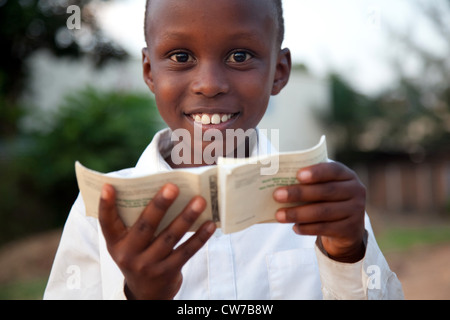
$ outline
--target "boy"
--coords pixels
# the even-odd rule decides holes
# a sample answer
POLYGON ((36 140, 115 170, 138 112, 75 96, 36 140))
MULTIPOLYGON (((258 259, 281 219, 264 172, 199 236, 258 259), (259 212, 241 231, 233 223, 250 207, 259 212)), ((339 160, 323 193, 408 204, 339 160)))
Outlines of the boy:
MULTIPOLYGON (((81 197, 76 201, 67 222, 46 292, 45 298, 212 299, 336 299, 403 298, 402 291, 397 278, 389 269, 373 237, 369 222, 365 215, 365 190, 354 173, 342 164, 331 162, 302 169, 298 173, 299 184, 277 189, 273 196, 280 204, 280 210, 274 214, 280 223, 255 225, 241 232, 224 236, 212 222, 206 222, 194 233, 186 232, 205 207, 205 200, 199 196, 193 198, 170 226, 155 237, 155 231, 162 217, 178 195, 176 181, 167 184, 157 193, 134 225, 127 230, 117 214, 114 187, 104 185, 99 206, 99 221, 86 217, 81 197), (291 208, 283 208, 283 203, 302 202, 307 204, 291 208)), ((201 148, 192 147, 190 158, 198 157, 198 150, 203 151, 212 142, 195 138, 194 131, 200 124, 204 133, 213 129, 225 134, 226 130, 255 129, 265 112, 270 96, 278 94, 288 81, 291 63, 289 49, 280 49, 283 38, 281 0, 152 0, 147 2, 145 28, 147 47, 143 51, 144 80, 154 94, 159 111, 171 130, 188 130, 192 141, 178 141, 192 146, 200 144, 201 148)), ((122 176, 132 176, 184 167, 195 166, 195 161, 180 162, 173 158, 171 151, 174 147, 170 129, 157 134, 134 168, 116 173, 122 176)), ((260 135, 257 145, 245 144, 245 156, 252 156, 265 141, 260 135)), ((237 156, 238 145, 228 156, 237 156)))

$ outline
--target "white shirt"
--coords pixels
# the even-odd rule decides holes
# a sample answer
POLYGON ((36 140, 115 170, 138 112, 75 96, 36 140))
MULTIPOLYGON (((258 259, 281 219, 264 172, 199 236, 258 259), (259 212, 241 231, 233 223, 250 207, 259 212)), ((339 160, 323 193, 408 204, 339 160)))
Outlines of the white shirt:
MULTIPOLYGON (((389 268, 385 259, 377 246, 367 214, 365 221, 368 236, 365 256, 361 261, 352 264, 340 263, 329 258, 316 246, 316 236, 300 236, 292 232, 292 224, 259 224, 237 233, 225 235, 218 228, 211 238, 182 268, 183 282, 176 299, 355 299, 403 299, 402 288, 396 276, 389 268)), ((125 278, 109 254, 97 219, 86 216, 84 204, 80 194, 69 214, 43 299, 125 299, 123 287, 125 278)), ((170 130, 166 129, 158 133, 139 159, 136 167, 113 173, 118 176, 134 176, 172 170, 164 159, 171 151, 170 130)), ((267 140, 263 135, 259 135, 259 140, 253 151, 253 154, 266 150, 267 140)), ((185 240, 189 233, 181 241, 185 240)))

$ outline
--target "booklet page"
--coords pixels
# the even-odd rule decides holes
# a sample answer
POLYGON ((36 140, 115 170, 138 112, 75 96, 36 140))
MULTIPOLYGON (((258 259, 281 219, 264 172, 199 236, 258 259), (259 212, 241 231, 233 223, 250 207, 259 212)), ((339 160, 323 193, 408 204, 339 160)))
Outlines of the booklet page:
POLYGON ((315 147, 303 151, 277 154, 260 158, 238 159, 220 159, 218 165, 219 185, 224 188, 219 192, 219 207, 222 214, 221 218, 223 233, 230 233, 238 231, 257 223, 275 222, 275 212, 282 206, 287 207, 299 204, 294 203, 282 205, 273 199, 273 193, 277 187, 298 183, 296 176, 299 169, 323 162, 328 162, 326 142, 324 135, 315 147), (273 167, 278 160, 278 169, 272 174, 266 174, 264 169, 269 166, 273 167))
MULTIPOLYGON (((119 215, 126 226, 131 227, 135 222, 156 193, 160 190, 163 185, 169 182, 176 184, 180 190, 178 197, 172 205, 163 219, 157 232, 159 232, 169 224, 184 208, 191 199, 196 195, 203 195, 208 206, 191 230, 195 230, 204 222, 208 220, 212 220, 211 199, 208 185, 202 187, 201 175, 193 172, 178 170, 135 178, 126 178, 102 174, 93 170, 86 168, 81 163, 76 162, 76 172, 78 184, 86 207, 86 215, 98 218, 98 208, 100 199, 101 189, 105 183, 110 184, 116 189, 116 203, 119 215)), ((204 179, 208 180, 210 176, 216 176, 216 167, 203 171, 204 179)))

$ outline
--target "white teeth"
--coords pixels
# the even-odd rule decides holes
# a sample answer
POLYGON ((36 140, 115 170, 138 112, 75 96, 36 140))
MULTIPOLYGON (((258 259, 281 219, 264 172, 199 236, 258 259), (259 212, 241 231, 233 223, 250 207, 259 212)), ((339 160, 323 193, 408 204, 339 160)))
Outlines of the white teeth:
POLYGON ((204 125, 215 124, 219 124, 227 121, 231 118, 232 118, 233 114, 192 114, 191 116, 195 122, 200 123, 204 125))
POLYGON ((211 124, 210 123, 210 118, 207 114, 203 114, 201 119, 201 123, 205 125, 211 124))
POLYGON ((216 114, 214 114, 211 119, 211 123, 214 124, 219 124, 221 122, 221 118, 220 115, 216 114))

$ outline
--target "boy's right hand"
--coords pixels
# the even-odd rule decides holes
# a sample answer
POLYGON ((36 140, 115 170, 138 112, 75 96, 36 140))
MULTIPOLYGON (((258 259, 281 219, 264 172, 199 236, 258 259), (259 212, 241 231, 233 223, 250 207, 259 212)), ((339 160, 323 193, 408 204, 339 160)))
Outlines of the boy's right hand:
POLYGON ((167 184, 159 191, 146 207, 137 221, 131 228, 125 227, 117 212, 115 201, 115 189, 110 185, 104 185, 99 207, 99 219, 109 252, 125 277, 125 293, 129 299, 172 299, 178 291, 182 282, 181 268, 206 242, 215 231, 215 224, 211 221, 205 222, 192 237, 175 249, 174 247, 190 228, 206 207, 206 201, 200 196, 194 197, 174 221, 156 237, 155 233, 161 220, 178 195, 179 189, 174 184, 167 184))

